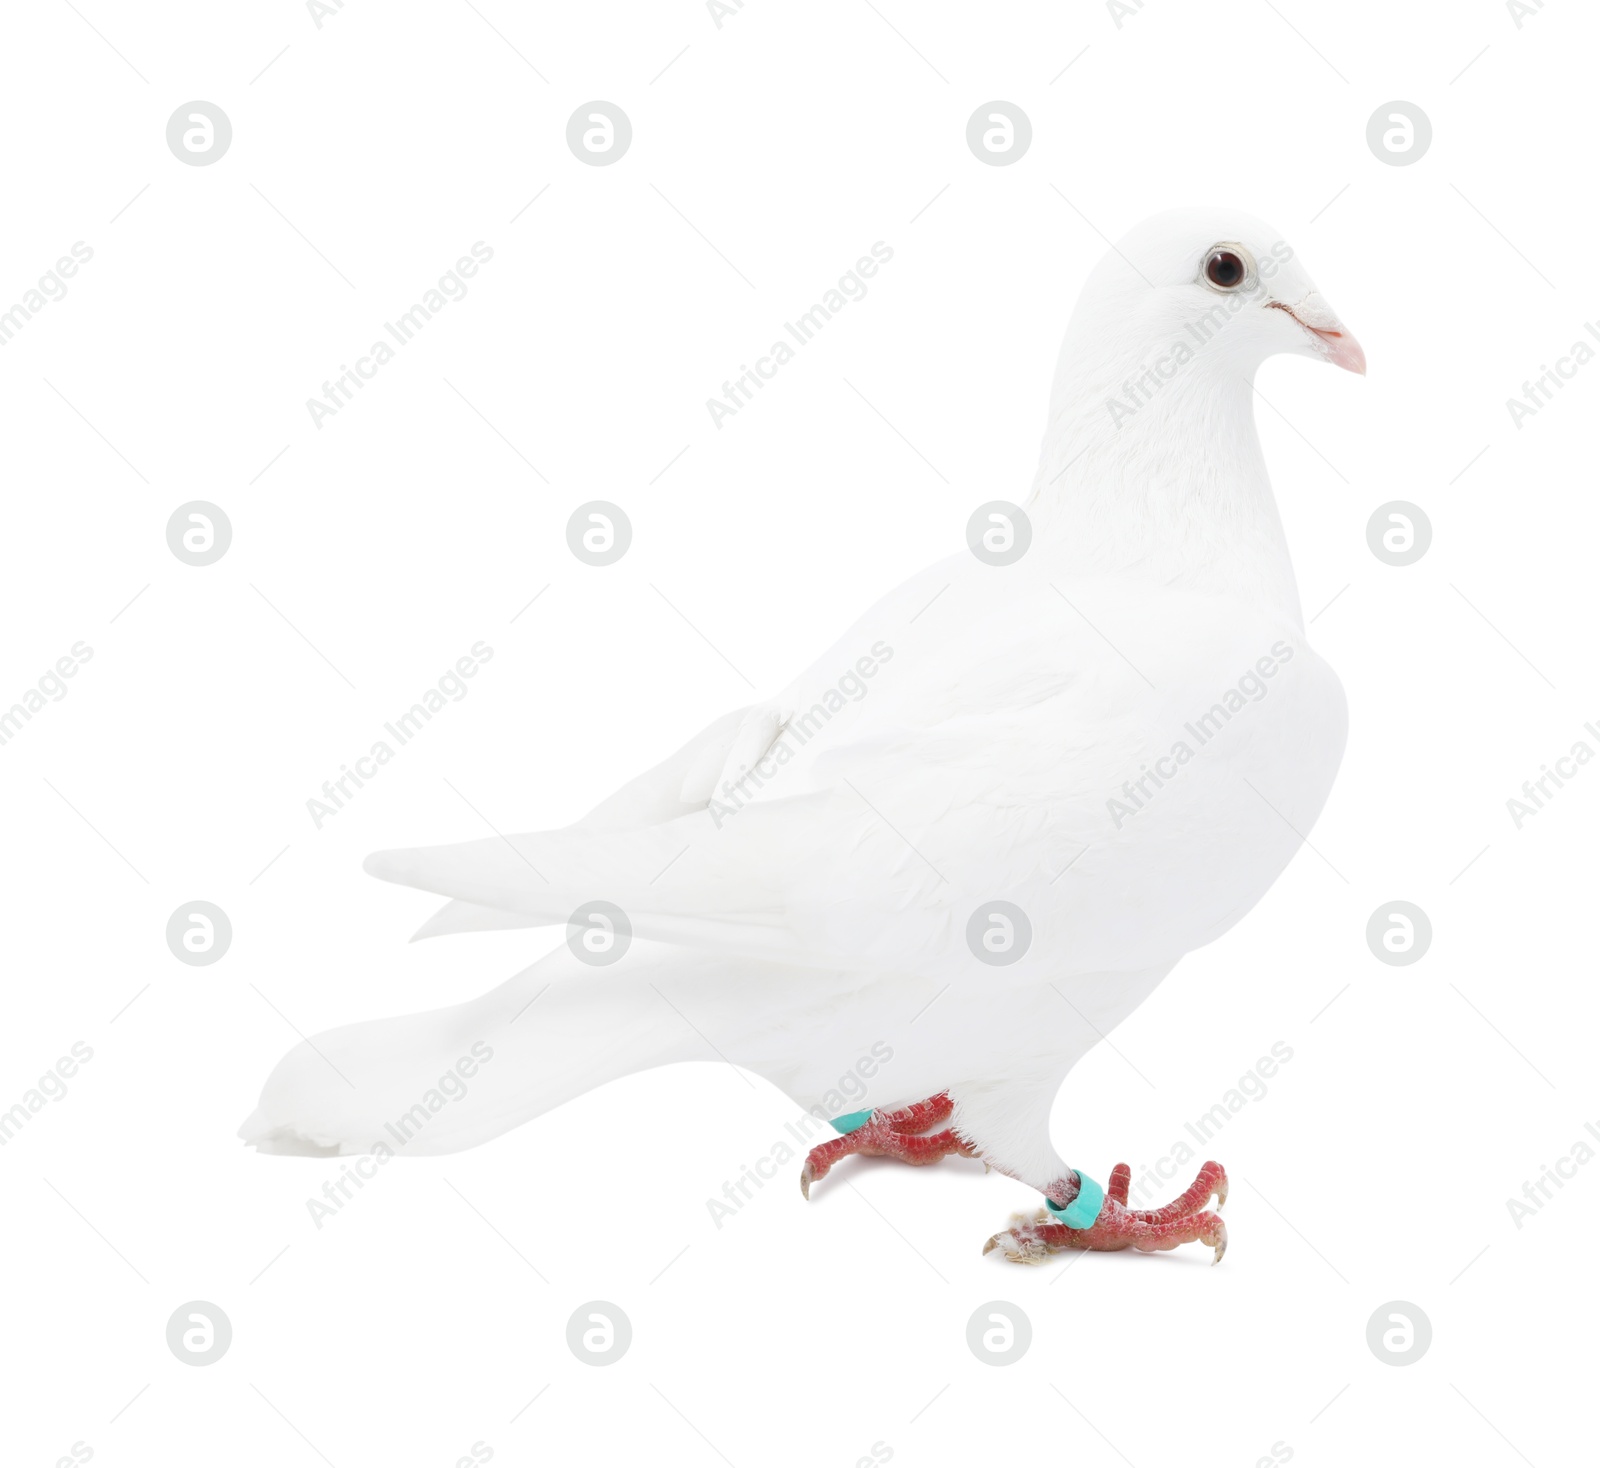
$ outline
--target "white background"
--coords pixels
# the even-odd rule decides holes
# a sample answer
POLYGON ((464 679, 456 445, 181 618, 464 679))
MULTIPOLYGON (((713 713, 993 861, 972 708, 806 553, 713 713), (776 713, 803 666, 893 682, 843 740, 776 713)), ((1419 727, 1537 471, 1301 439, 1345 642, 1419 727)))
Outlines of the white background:
POLYGON ((8 14, 0 303, 13 303, 79 239, 95 258, 4 347, 3 706, 82 639, 94 658, 0 753, 8 1011, 0 1036, 0 1109, 81 1040, 95 1058, 0 1151, 6 1239, 4 1461, 46 1466, 82 1443, 109 1464, 451 1465, 481 1442, 502 1462, 852 1465, 881 1443, 899 1463, 1254 1464, 1278 1444, 1298 1462, 1565 1462, 1589 1450, 1597 1165, 1516 1226, 1505 1203, 1599 1122, 1590 908, 1595 766, 1517 831, 1504 803, 1600 716, 1591 660, 1597 363, 1518 430, 1504 404, 1593 321, 1593 12, 1556 0, 1518 29, 1503 5, 1151 0, 1118 27, 1101 4, 749 3, 720 28, 691 0, 578 7, 352 1, 319 28, 290 0, 240 7, 79 2, 8 14), (1232 1175, 1230 1254, 1063 1256, 1029 1271, 978 1250, 1028 1192, 959 1158, 928 1170, 848 1162, 802 1203, 795 1159, 718 1229, 705 1202, 782 1139, 795 1107, 712 1060, 610 1085, 470 1154, 393 1165, 319 1231, 305 1208, 332 1164, 248 1153, 233 1132, 295 1032, 457 1001, 493 985, 560 937, 502 933, 405 945, 431 903, 361 876, 366 850, 483 834, 469 801, 502 831, 561 825, 719 713, 777 689, 886 588, 957 545, 977 504, 1026 494, 1063 325, 1103 242, 1152 212, 1184 203, 1235 204, 1282 230, 1368 352, 1366 380, 1288 358, 1263 369, 1259 418, 1316 643, 1347 686, 1350 751, 1314 841, 1245 924, 1187 961, 1060 1093, 1056 1141, 1093 1173, 1154 1163, 1278 1040, 1294 1057, 1207 1149, 1232 1175), (496 656, 450 709, 319 831, 304 803, 478 639, 496 656), (704 403, 878 239, 895 258, 757 400, 718 431, 704 403), (479 239, 495 259, 354 402, 317 430, 304 403, 479 239), (600 497, 627 509, 635 546, 609 570, 578 564, 563 537, 572 509, 600 497), (199 897, 231 915, 233 948, 212 968, 179 965, 163 941, 168 914, 199 897), (1393 570, 1367 550, 1366 519, 1393 498, 1424 507, 1436 539, 1418 565, 1393 570), (987 168, 965 146, 968 115, 995 97, 1027 111, 1035 139, 1020 163, 987 168), (1397 898, 1427 910, 1435 940, 1414 967, 1380 965, 1363 938, 1370 913, 1397 898), (565 145, 568 115, 595 97, 627 111, 635 139, 615 166, 584 167, 565 145), (588 1299, 615 1301, 633 1322, 630 1353, 598 1370, 567 1350, 567 1316, 588 1299), (1395 97, 1427 111, 1435 141, 1418 164, 1386 167, 1366 147, 1367 118, 1395 97), (968 1316, 993 1299, 1027 1313, 1034 1344, 1014 1367, 982 1365, 965 1344, 968 1316), (234 545, 205 570, 168 552, 166 519, 193 498, 225 508, 234 545), (173 1359, 166 1319, 194 1298, 228 1313, 233 1347, 203 1370, 173 1359), (198 97, 232 118, 228 155, 187 168, 165 146, 167 117, 198 97), (1403 1369, 1375 1359, 1366 1321, 1396 1299, 1432 1320, 1432 1349, 1403 1369))

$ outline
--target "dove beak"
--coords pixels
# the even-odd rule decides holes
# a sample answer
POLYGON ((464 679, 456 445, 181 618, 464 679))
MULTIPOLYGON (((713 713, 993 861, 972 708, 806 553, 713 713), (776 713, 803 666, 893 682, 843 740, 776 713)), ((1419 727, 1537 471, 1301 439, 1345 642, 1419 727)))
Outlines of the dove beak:
POLYGON ((1322 356, 1333 364, 1363 376, 1367 369, 1364 351, 1357 340, 1317 292, 1313 292, 1292 305, 1275 300, 1267 303, 1270 307, 1283 310, 1314 339, 1322 356))
POLYGON ((1351 332, 1341 324, 1338 329, 1309 328, 1323 343, 1327 351, 1327 360, 1340 367, 1360 375, 1366 375, 1367 365, 1363 348, 1351 332))

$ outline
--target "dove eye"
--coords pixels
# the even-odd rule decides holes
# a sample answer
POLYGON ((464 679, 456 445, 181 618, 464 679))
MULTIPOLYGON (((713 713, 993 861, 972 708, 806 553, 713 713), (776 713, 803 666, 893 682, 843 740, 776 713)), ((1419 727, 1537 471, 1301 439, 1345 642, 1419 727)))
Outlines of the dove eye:
POLYGON ((1244 284, 1251 272, 1246 258, 1240 250, 1219 246, 1213 248, 1206 257, 1203 268, 1203 274, 1207 282, 1217 290, 1231 291, 1244 284))

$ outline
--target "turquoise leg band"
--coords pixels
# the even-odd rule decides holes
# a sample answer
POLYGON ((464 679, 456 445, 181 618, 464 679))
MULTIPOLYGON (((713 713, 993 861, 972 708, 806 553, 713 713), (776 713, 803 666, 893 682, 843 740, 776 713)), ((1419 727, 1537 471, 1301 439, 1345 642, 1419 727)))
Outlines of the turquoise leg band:
POLYGON ((869 1109, 848 1114, 832 1119, 831 1124, 836 1131, 842 1135, 847 1135, 863 1126, 872 1118, 873 1111, 869 1109))
POLYGON ((1046 1197, 1046 1207, 1056 1221, 1072 1229, 1083 1230, 1093 1226, 1101 1212, 1105 1196, 1104 1191, 1100 1184, 1082 1172, 1078 1171, 1079 1191, 1076 1197, 1062 1209, 1046 1197))

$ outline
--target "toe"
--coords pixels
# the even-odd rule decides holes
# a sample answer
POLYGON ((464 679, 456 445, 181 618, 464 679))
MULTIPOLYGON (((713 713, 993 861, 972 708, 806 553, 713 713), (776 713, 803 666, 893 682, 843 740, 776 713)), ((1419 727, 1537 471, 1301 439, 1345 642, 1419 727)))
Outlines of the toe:
POLYGON ((990 1238, 981 1251, 986 1255, 998 1247, 1009 1262, 1030 1265, 1044 1264, 1050 1255, 1066 1246, 1067 1230, 1048 1222, 1044 1209, 1035 1214, 1012 1214, 1008 1227, 990 1238))
POLYGON ((1228 1179, 1225 1171, 1219 1163, 1208 1161, 1202 1166, 1190 1187, 1172 1203, 1157 1209, 1129 1209, 1130 1217, 1142 1223, 1161 1225, 1199 1216, 1215 1198, 1219 1206, 1225 1202, 1228 1194, 1228 1179))

